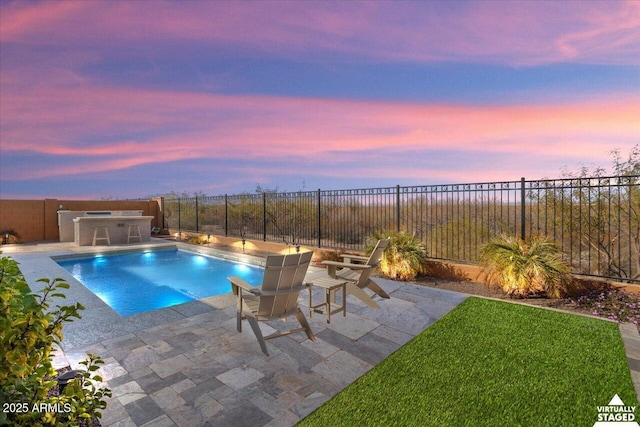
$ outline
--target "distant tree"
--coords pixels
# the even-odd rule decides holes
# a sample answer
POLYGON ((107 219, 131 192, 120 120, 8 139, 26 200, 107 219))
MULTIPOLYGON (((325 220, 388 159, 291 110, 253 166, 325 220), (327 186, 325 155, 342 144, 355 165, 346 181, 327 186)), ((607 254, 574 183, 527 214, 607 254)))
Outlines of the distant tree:
POLYGON ((253 235, 262 233, 262 198, 257 194, 244 193, 239 195, 231 196, 227 199, 228 218, 230 229, 230 234, 240 237, 244 239, 253 235))
POLYGON ((596 166, 591 168, 583 166, 578 172, 564 171, 563 175, 568 179, 567 189, 549 189, 544 196, 544 202, 553 207, 557 215, 555 222, 556 228, 562 229, 567 235, 565 241, 571 242, 571 246, 563 249, 576 254, 577 264, 595 265, 597 274, 615 277, 622 279, 640 279, 640 145, 636 145, 630 151, 627 157, 623 157, 618 149, 610 152, 613 162, 612 171, 608 172, 604 167, 596 166), (573 238, 577 233, 578 239, 573 238))
MULTIPOLYGON (((279 192, 279 189, 277 185, 275 188, 271 189, 267 187, 263 187, 259 184, 256 184, 256 187, 254 192, 257 194, 264 194, 262 193, 271 194, 275 194, 279 192)), ((285 190, 281 191, 285 193, 285 190)))

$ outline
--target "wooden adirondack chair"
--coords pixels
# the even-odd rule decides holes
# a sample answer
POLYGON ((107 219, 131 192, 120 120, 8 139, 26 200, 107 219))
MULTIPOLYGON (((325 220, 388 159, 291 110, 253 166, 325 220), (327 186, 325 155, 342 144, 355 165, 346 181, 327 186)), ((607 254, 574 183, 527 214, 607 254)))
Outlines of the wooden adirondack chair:
POLYGON ((363 290, 368 288, 376 294, 383 298, 390 298, 388 294, 376 283, 370 277, 372 271, 379 263, 383 253, 390 241, 390 237, 378 241, 374 249, 369 257, 359 256, 346 254, 341 256, 345 262, 327 261, 323 261, 323 264, 327 266, 328 275, 333 278, 342 278, 349 281, 346 286, 347 292, 358 298, 370 307, 379 309, 381 307, 363 290))
POLYGON ((254 333, 264 354, 269 355, 266 344, 266 340, 304 331, 310 340, 315 341, 315 337, 304 315, 298 305, 298 298, 300 291, 308 287, 303 283, 313 252, 304 253, 285 255, 271 255, 267 257, 265 270, 261 288, 253 287, 237 276, 228 277, 232 285, 233 294, 237 297, 237 331, 242 332, 242 320, 246 318, 254 333), (268 336, 263 335, 257 322, 286 318, 294 315, 300 323, 301 328, 275 333, 268 336))

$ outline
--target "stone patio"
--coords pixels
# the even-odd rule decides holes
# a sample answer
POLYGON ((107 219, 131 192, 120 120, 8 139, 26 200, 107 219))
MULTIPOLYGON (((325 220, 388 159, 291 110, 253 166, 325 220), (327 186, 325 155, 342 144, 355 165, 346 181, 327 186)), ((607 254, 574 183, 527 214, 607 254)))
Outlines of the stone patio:
MULTIPOLYGON (((302 333, 268 341, 271 356, 264 355, 247 324, 241 333, 236 332, 235 305, 227 298, 226 308, 214 308, 204 313, 107 340, 66 354, 72 365, 88 351, 103 355, 106 363, 103 374, 114 395, 103 415, 103 425, 195 426, 200 425, 246 425, 291 426, 374 366, 462 300, 464 296, 420 287, 385 283, 385 289, 391 290, 391 300, 381 302, 382 309, 377 312, 349 299, 348 317, 335 316, 329 326, 323 316, 315 314, 309 321, 318 341, 312 342, 302 333), (436 304, 441 306, 430 314, 428 307, 436 304)), ((286 322, 276 321, 263 325, 263 333, 295 326, 295 318, 286 322)))
MULTIPOLYGON (((302 333, 267 341, 270 357, 263 354, 253 333, 245 321, 242 334, 236 331, 235 299, 229 294, 122 318, 53 261, 49 257, 71 255, 80 250, 68 245, 35 245, 28 250, 9 254, 21 263, 21 270, 32 287, 37 289, 36 279, 43 277, 63 277, 70 285, 66 301, 79 301, 87 307, 81 320, 65 325, 65 340, 55 360, 56 367, 68 366, 76 369, 88 352, 99 354, 106 361, 100 372, 106 384, 113 392, 101 421, 103 426, 198 426, 217 425, 292 426, 465 299, 462 294, 384 280, 379 282, 391 297, 387 300, 375 298, 381 306, 380 310, 371 309, 353 297, 348 297, 347 317, 333 315, 330 326, 323 315, 308 316, 308 293, 302 292, 299 301, 318 341, 312 342, 302 333)), ((294 318, 287 321, 260 322, 265 334, 298 326, 294 318)), ((310 266, 307 281, 327 275, 324 269, 310 266)), ((235 254, 218 254, 258 264, 262 260, 235 254)), ((126 250, 141 245, 110 247, 110 250, 126 250)), ((314 301, 321 301, 322 290, 314 289, 314 301)), ((93 252, 106 248, 92 248, 93 252)))
MULTIPOLYGON (((299 301, 317 338, 316 343, 308 340, 304 332, 268 341, 270 356, 264 356, 249 326, 244 322, 242 334, 236 331, 235 300, 228 294, 124 318, 118 315, 53 261, 49 256, 73 254, 77 249, 69 246, 53 245, 46 250, 34 248, 28 251, 4 251, 21 263, 21 269, 30 285, 35 288, 35 280, 42 277, 62 277, 71 284, 66 301, 81 301, 86 307, 82 319, 65 326, 63 348, 56 356, 55 364, 60 367, 70 365, 75 369, 88 352, 99 354, 106 361, 100 372, 113 394, 101 419, 102 426, 292 426, 463 301, 468 295, 380 279, 379 284, 392 296, 389 300, 374 298, 382 308, 373 310, 351 296, 348 297, 347 317, 333 315, 330 326, 323 315, 308 316, 308 293, 302 293, 299 301)), ((640 336, 626 325, 620 325, 636 390, 640 389, 640 336)), ((293 317, 287 321, 260 322, 263 332, 298 327, 293 317)), ((310 266, 307 280, 327 275, 323 269, 310 266)), ((224 256, 257 263, 261 260, 234 254, 224 256)), ((321 290, 315 289, 314 301, 321 299, 321 290)), ((132 249, 134 245, 116 249, 132 249)))

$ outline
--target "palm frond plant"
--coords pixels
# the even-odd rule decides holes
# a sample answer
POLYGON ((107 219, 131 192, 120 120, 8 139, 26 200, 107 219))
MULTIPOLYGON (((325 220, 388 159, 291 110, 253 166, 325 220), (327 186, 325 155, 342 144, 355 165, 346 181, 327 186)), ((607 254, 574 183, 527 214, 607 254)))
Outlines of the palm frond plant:
POLYGON ((368 255, 372 252, 378 240, 390 237, 391 239, 389 244, 385 250, 379 267, 383 274, 388 277, 395 280, 414 280, 418 275, 426 272, 427 251, 423 242, 414 235, 403 232, 393 232, 387 233, 381 232, 377 232, 371 235, 365 250, 368 255))
POLYGON ((559 298, 566 290, 566 286, 570 277, 570 270, 568 266, 562 259, 561 253, 555 243, 547 237, 538 235, 533 236, 526 241, 513 236, 503 234, 492 239, 481 248, 481 263, 487 276, 487 283, 497 278, 500 286, 505 293, 513 297, 524 297, 536 294, 545 294, 550 298, 559 298))

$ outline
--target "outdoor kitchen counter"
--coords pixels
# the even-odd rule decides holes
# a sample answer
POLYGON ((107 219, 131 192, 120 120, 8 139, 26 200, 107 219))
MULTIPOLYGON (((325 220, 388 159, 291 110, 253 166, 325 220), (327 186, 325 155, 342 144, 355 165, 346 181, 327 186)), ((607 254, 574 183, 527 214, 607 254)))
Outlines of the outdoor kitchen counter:
MULTIPOLYGON (((91 246, 93 243, 94 233, 97 227, 107 227, 111 244, 127 244, 129 227, 132 226, 132 234, 137 234, 137 230, 135 226, 139 226, 141 239, 135 238, 131 238, 131 243, 150 242, 151 222, 154 216, 104 216, 77 217, 73 219, 74 227, 74 240, 77 246, 91 246)), ((106 241, 100 240, 99 245, 107 245, 106 241)), ((99 237, 104 236, 104 230, 98 232, 99 237)))

